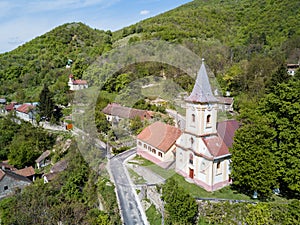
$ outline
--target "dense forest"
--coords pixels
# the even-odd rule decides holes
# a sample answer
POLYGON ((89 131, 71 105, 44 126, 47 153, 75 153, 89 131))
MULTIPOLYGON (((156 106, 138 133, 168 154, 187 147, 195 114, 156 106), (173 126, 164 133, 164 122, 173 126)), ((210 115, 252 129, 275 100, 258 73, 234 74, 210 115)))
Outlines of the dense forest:
MULTIPOLYGON (((299 59, 300 28, 299 23, 299 1, 259 1, 253 2, 249 0, 237 1, 223 1, 219 0, 209 1, 197 0, 160 15, 143 21, 115 32, 92 29, 81 23, 71 23, 60 26, 10 52, 0 55, 0 70, 1 90, 0 95, 5 96, 13 100, 37 100, 37 94, 45 83, 49 85, 49 89, 54 92, 56 104, 66 104, 68 100, 66 83, 69 73, 73 73, 75 77, 80 78, 87 67, 99 56, 111 49, 127 44, 144 40, 164 40, 174 43, 178 43, 188 48, 201 57, 206 59, 207 64, 217 77, 224 91, 229 90, 235 95, 246 92, 253 95, 262 94, 271 75, 281 64, 292 63, 297 63, 299 59), (65 68, 69 58, 74 62, 70 70, 65 68)), ((162 67, 160 65, 147 71, 129 68, 127 72, 133 72, 137 77, 161 74, 162 67)), ((167 69, 165 73, 171 75, 177 75, 179 71, 167 69)))
MULTIPOLYGON (((51 97, 51 105, 68 106, 75 94, 68 89, 67 82, 70 74, 79 79, 85 79, 85 72, 100 56, 104 57, 112 50, 149 40, 159 40, 183 46, 206 60, 206 65, 215 75, 223 93, 229 91, 235 99, 234 108, 242 127, 237 131, 232 149, 232 166, 233 190, 252 196, 255 191, 261 201, 271 201, 274 189, 279 189, 282 199, 299 199, 278 204, 265 202, 254 205, 243 204, 235 205, 209 204, 199 207, 199 224, 239 224, 240 222, 250 224, 295 224, 299 217, 300 179, 298 172, 300 167, 299 120, 299 101, 300 85, 299 72, 293 77, 287 76, 286 64, 300 62, 300 2, 296 0, 261 0, 257 1, 245 0, 214 0, 210 1, 196 0, 155 17, 150 18, 115 32, 93 29, 82 23, 70 23, 62 25, 36 38, 8 53, 0 54, 0 96, 10 101, 24 102, 29 101, 40 101, 43 93, 51 97), (289 210, 289 214, 284 217, 282 212, 289 210), (70 68, 66 67, 68 62, 72 62, 70 68), (215 211, 222 211, 219 216, 215 211)), ((109 181, 104 178, 98 178, 88 167, 77 151, 75 143, 65 157, 70 160, 70 169, 61 175, 57 181, 45 186, 38 182, 11 198, 0 202, 1 219, 4 224, 52 224, 58 221, 64 221, 69 224, 118 224, 120 219, 113 205, 105 205, 106 211, 99 210, 98 203, 92 196, 97 196, 106 204, 112 200, 113 186, 106 185, 109 181), (41 196, 45 198, 44 202, 35 201, 41 196), (30 216, 30 212, 34 212, 36 217, 30 216)), ((107 135, 111 129, 101 110, 118 95, 122 98, 134 97, 140 85, 146 85, 156 79, 170 78, 183 90, 190 92, 195 80, 179 68, 161 63, 145 62, 127 65, 116 72, 104 82, 95 110, 95 124, 100 133, 107 135), (127 88, 126 93, 121 91, 127 88)), ((18 168, 31 165, 39 154, 54 144, 55 134, 48 135, 43 131, 28 124, 13 124, 10 119, 0 119, 0 156, 2 160, 8 159, 18 168), (28 151, 33 145, 35 150, 28 151)), ((193 210, 187 219, 180 215, 172 214, 172 207, 178 207, 167 191, 164 194, 164 199, 172 205, 166 206, 169 214, 169 223, 194 224, 196 211, 195 204, 187 193, 178 194, 179 199, 187 198, 193 210)), ((155 108, 143 99, 128 98, 131 104, 138 108, 164 112, 165 108, 155 108)), ((129 124, 132 133, 138 133, 140 121, 133 121, 129 124)), ((167 190, 177 185, 170 181, 162 190, 167 190)), ((167 85, 163 92, 170 92, 167 85)))

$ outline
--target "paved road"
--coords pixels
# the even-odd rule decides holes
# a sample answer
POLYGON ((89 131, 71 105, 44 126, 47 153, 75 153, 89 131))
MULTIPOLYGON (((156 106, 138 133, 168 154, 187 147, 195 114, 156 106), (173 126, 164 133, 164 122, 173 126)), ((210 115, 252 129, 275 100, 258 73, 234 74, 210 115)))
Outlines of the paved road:
POLYGON ((113 178, 117 190, 117 194, 121 213, 124 224, 129 225, 139 225, 148 224, 146 216, 144 211, 138 198, 137 194, 129 177, 127 169, 125 168, 124 161, 130 156, 136 153, 136 149, 132 149, 116 156, 110 159, 109 164, 110 173, 113 178))

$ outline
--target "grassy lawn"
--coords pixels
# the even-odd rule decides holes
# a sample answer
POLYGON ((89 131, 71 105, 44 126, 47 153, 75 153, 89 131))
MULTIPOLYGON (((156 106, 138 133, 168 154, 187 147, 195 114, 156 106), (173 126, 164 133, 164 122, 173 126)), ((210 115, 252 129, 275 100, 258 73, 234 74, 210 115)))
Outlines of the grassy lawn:
POLYGON ((188 191, 191 195, 195 197, 210 198, 232 199, 241 200, 252 200, 249 196, 242 194, 236 192, 229 187, 221 188, 223 189, 213 192, 208 192, 206 191, 202 188, 197 185, 192 183, 188 183, 185 179, 185 178, 178 174, 173 170, 166 170, 158 166, 150 161, 143 158, 139 156, 137 156, 133 159, 135 163, 144 166, 166 179, 170 178, 171 177, 175 179, 181 187, 188 191))
POLYGON ((150 224, 151 225, 160 225, 161 223, 161 215, 156 209, 154 205, 152 205, 147 209, 146 214, 147 218, 150 224))

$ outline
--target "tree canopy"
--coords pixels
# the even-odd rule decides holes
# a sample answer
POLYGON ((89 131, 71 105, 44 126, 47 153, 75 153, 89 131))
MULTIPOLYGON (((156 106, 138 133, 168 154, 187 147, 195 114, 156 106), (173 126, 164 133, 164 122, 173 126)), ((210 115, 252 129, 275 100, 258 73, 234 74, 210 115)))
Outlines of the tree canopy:
POLYGON ((232 176, 234 181, 234 185, 245 192, 250 192, 257 191, 263 197, 270 196, 272 188, 278 188, 287 195, 299 198, 300 188, 300 177, 298 172, 300 168, 300 164, 299 160, 300 154, 300 146, 299 139, 300 131, 299 127, 300 123, 299 117, 300 107, 299 92, 300 94, 300 81, 295 78, 278 84, 273 87, 273 91, 260 100, 259 107, 245 111, 243 117, 249 119, 243 121, 243 125, 236 133, 233 146, 231 150, 232 154, 232 176))

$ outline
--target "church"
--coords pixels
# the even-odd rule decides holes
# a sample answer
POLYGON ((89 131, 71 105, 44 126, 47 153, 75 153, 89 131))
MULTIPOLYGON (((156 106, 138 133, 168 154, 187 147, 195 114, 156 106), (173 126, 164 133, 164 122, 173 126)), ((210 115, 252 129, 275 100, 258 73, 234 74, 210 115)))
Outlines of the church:
POLYGON ((208 191, 214 191, 230 184, 231 183, 230 174, 230 159, 231 155, 228 148, 231 147, 235 130, 239 127, 238 122, 234 120, 225 121, 218 124, 217 122, 218 100, 213 94, 205 66, 204 59, 197 76, 195 85, 191 93, 186 99, 186 125, 182 134, 176 142, 176 172, 184 177, 189 181, 194 183, 202 187, 208 191))
POLYGON ((167 168, 175 163, 175 171, 179 174, 185 177, 188 182, 194 183, 202 187, 208 191, 214 191, 231 184, 230 173, 230 160, 231 156, 229 149, 232 145, 235 131, 239 128, 239 123, 235 120, 229 120, 220 122, 216 121, 219 108, 219 98, 214 97, 203 59, 192 93, 185 99, 186 103, 186 110, 185 127, 183 131, 175 127, 158 122, 152 124, 143 130, 137 137, 137 154, 164 168, 167 168))

